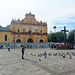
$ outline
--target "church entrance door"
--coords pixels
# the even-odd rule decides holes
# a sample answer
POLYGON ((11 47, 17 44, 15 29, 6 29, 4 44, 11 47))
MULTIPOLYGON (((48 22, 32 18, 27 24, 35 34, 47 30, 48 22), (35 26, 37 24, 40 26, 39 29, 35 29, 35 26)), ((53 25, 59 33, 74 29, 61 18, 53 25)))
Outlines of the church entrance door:
POLYGON ((21 41, 22 40, 18 39, 17 38, 16 43, 21 43, 21 41))
POLYGON ((43 42, 42 38, 40 41, 41 42, 43 42))
POLYGON ((33 42, 33 39, 29 38, 28 41, 29 42, 33 42))

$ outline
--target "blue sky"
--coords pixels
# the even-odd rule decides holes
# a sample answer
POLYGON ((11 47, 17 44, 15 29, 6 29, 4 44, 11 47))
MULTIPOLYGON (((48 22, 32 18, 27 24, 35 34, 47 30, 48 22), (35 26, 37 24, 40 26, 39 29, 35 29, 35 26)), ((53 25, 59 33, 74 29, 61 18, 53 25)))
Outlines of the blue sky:
POLYGON ((38 22, 38 20, 40 21, 44 21, 42 22, 46 21, 48 26, 47 25, 48 29, 48 34, 50 31, 54 32, 53 26, 54 28, 54 26, 58 27, 56 29, 56 31, 60 31, 62 28, 63 30, 65 25, 67 30, 68 29, 69 31, 73 29, 75 29, 74 25, 75 27, 75 0, 0 0, 0 25, 2 25, 4 27, 10 24, 13 17, 14 20, 15 18, 18 19, 18 17, 21 21, 24 17, 25 19, 25 14, 31 12, 33 14, 35 14, 35 17, 38 22))
POLYGON ((65 28, 69 31, 73 30, 74 28, 75 30, 75 17, 72 18, 68 19, 70 18, 62 20, 61 19, 53 22, 53 24, 57 27, 56 30, 58 31, 62 30, 65 25, 67 27, 65 28))

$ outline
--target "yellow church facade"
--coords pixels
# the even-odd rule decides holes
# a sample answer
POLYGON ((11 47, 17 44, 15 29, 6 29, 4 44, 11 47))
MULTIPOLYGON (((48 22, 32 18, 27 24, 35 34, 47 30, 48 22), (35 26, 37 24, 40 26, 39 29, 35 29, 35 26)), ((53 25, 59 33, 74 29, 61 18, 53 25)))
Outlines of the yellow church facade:
POLYGON ((35 15, 30 13, 29 13, 27 14, 26 14, 24 19, 20 20, 21 19, 16 20, 12 19, 11 23, 8 27, 4 28, 1 28, 0 26, 0 43, 15 43, 13 42, 18 43, 32 43, 30 42, 34 43, 45 42, 43 43, 48 42, 47 26, 47 23, 45 22, 40 21, 40 22, 35 19, 35 15))

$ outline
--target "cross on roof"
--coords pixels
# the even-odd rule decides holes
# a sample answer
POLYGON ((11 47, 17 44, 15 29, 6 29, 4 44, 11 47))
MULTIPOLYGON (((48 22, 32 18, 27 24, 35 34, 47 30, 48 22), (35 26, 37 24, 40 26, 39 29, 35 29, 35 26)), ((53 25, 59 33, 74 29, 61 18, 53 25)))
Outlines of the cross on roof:
POLYGON ((65 26, 64 25, 64 30, 60 30, 64 32, 64 43, 66 46, 66 32, 68 32, 68 29, 67 31, 65 26))

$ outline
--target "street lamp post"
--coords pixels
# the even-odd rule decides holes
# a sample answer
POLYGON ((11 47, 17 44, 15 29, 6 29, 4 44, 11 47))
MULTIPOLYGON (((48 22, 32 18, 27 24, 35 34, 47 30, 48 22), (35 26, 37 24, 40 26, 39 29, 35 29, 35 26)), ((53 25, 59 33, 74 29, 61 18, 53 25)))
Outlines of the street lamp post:
POLYGON ((9 37, 8 39, 8 46, 9 44, 9 37))
POLYGON ((15 49, 15 33, 14 35, 14 51, 15 49))
POLYGON ((53 27, 55 30, 56 33, 56 26, 53 27))

